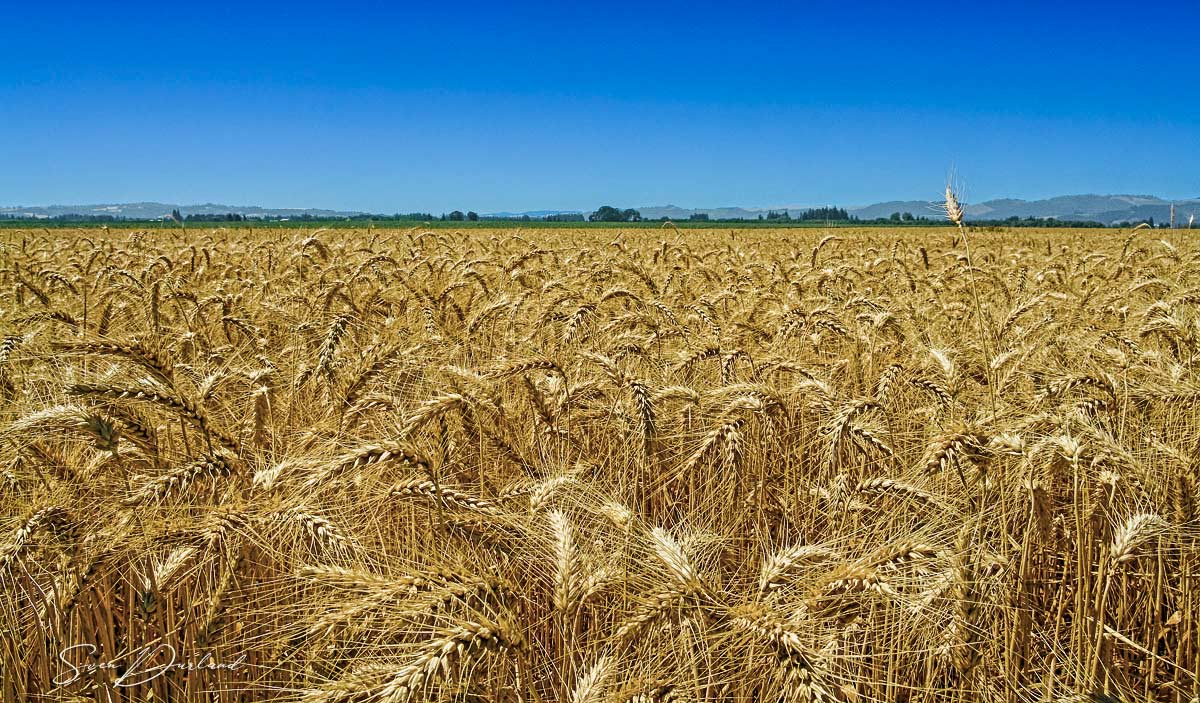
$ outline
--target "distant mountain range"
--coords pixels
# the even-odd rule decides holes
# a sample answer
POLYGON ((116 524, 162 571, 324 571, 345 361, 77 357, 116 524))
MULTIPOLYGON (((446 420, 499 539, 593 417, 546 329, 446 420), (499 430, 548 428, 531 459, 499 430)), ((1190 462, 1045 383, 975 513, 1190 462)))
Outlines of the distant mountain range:
MULTIPOLYGON (((1177 224, 1186 225, 1189 215, 1200 217, 1200 198, 1171 201, 1154 196, 1138 195, 1071 195, 1039 200, 999 199, 966 205, 965 211, 967 220, 1003 220, 1014 216, 1023 219, 1028 217, 1099 222, 1108 225, 1129 221, 1141 221, 1151 217, 1156 222, 1168 222, 1171 205, 1175 204, 1177 224)), ((785 210, 794 218, 808 208, 795 206, 755 209, 735 207, 690 209, 668 205, 637 208, 645 219, 659 219, 664 216, 677 220, 684 220, 695 214, 706 214, 713 219, 735 218, 754 219, 772 210, 779 212, 785 210)), ((844 207, 848 214, 864 220, 886 218, 895 213, 910 213, 917 217, 941 218, 940 204, 932 201, 889 201, 869 205, 844 207)))
POLYGON ((135 220, 152 220, 169 218, 172 210, 178 209, 182 215, 213 215, 233 213, 262 218, 300 217, 306 214, 316 217, 334 219, 362 214, 356 211, 340 211, 312 208, 266 208, 258 206, 231 205, 208 203, 193 205, 182 205, 154 202, 136 202, 109 204, 0 207, 0 216, 39 218, 47 218, 66 215, 109 215, 114 217, 135 220))
MULTIPOLYGON (((1093 221, 1108 225, 1151 218, 1156 222, 1166 222, 1170 216, 1170 206, 1175 203, 1177 224, 1185 227, 1190 215, 1200 216, 1200 197, 1173 201, 1150 195, 1069 195, 1040 200, 998 199, 966 205, 966 217, 975 220, 1002 220, 1012 217, 1025 218, 1030 217, 1093 221)), ((312 208, 272 208, 218 204, 181 205, 153 202, 134 203, 0 207, 0 217, 47 218, 66 215, 110 215, 116 218, 139 220, 165 219, 176 208, 184 215, 211 215, 235 213, 254 218, 284 218, 308 215, 315 218, 337 219, 365 214, 360 211, 342 211, 312 208)), ((659 219, 665 217, 684 221, 694 214, 706 214, 713 219, 756 219, 772 210, 779 212, 786 210, 795 218, 807 207, 783 206, 772 208, 721 207, 717 208, 685 208, 672 205, 636 207, 645 219, 659 219)), ((849 214, 865 220, 889 217, 893 213, 910 213, 915 216, 940 217, 937 203, 924 201, 888 201, 869 205, 843 207, 849 214)), ((581 210, 535 210, 537 211, 485 213, 484 217, 522 217, 540 218, 556 214, 580 214, 581 210)))

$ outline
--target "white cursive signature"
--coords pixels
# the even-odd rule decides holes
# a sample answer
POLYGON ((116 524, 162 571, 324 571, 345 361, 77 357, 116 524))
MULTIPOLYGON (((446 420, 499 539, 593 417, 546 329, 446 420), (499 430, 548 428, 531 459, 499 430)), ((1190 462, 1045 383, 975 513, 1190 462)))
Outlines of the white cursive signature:
POLYGON ((166 644, 149 645, 133 650, 124 656, 105 661, 81 664, 75 664, 68 660, 68 655, 77 652, 94 659, 98 658, 98 647, 93 644, 81 644, 68 647, 60 651, 59 660, 68 669, 52 680, 56 686, 66 686, 102 671, 124 671, 110 684, 114 687, 129 687, 146 683, 172 671, 187 672, 201 670, 217 670, 236 671, 246 665, 246 655, 242 655, 230 662, 217 662, 211 653, 205 653, 196 661, 178 661, 177 651, 172 645, 166 644))

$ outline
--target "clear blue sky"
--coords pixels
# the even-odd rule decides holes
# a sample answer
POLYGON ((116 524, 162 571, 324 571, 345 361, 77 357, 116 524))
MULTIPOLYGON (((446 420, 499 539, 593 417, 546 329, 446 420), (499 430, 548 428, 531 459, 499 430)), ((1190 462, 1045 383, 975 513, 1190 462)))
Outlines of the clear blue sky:
POLYGON ((816 2, 621 2, 257 3, 48 2, 6 2, 0 33, 0 205, 152 200, 395 211, 566 209, 675 203, 682 206, 851 204, 934 197, 953 168, 973 201, 1004 196, 1034 198, 1066 193, 1148 193, 1177 198, 1200 195, 1200 2, 816 2))

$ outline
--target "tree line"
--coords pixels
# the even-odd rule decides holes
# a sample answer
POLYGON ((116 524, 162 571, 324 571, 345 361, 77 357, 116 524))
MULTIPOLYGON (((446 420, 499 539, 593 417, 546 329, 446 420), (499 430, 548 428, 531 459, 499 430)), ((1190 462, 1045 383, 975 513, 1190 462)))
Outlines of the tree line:
MULTIPOLYGON (((455 210, 437 215, 427 212, 384 214, 363 213, 337 218, 307 213, 291 215, 248 215, 240 213, 191 213, 185 216, 176 208, 169 217, 159 219, 184 223, 253 222, 326 222, 336 220, 360 222, 475 222, 480 221, 637 223, 647 219, 636 209, 604 205, 589 214, 579 213, 556 213, 537 217, 528 215, 512 216, 480 215, 474 211, 455 210)), ((934 226, 946 223, 944 219, 936 216, 914 215, 910 212, 893 212, 889 216, 869 219, 852 215, 844 208, 829 206, 806 209, 794 214, 787 210, 771 210, 752 218, 713 218, 709 213, 692 213, 687 221, 728 224, 785 223, 824 223, 845 225, 934 226)), ((1156 222, 1152 217, 1109 225, 1095 221, 1013 216, 1005 219, 969 220, 970 226, 985 227, 1098 228, 1113 227, 1128 227, 1144 224, 1157 229, 1169 228, 1168 222, 1156 222)), ((65 223, 98 224, 148 221, 143 218, 130 218, 109 214, 64 214, 35 218, 13 213, 0 213, 0 220, 14 223, 65 223)), ((672 218, 663 216, 653 221, 666 222, 672 218)))

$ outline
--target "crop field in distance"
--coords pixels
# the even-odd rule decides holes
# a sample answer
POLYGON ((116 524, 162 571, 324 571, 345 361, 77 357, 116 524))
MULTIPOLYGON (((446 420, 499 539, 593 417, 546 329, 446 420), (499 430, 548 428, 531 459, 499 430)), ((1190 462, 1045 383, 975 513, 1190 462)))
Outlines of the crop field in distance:
POLYGON ((416 701, 555 703, 776 702, 1197 702, 1200 672, 1200 247, 1191 231, 890 229, 680 231, 669 227, 632 230, 213 229, 9 231, 0 232, 0 697, 3 701, 396 703, 416 701))

